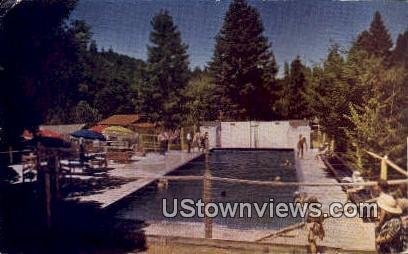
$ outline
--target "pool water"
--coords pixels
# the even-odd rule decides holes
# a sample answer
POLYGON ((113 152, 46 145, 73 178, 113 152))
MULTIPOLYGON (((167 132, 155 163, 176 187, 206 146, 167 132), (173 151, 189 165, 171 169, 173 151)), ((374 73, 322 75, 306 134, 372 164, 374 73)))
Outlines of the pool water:
MULTIPOLYGON (((272 181, 279 177, 282 182, 293 182, 297 181, 293 150, 213 150, 208 156, 207 169, 212 176, 253 180, 272 181)), ((182 200, 188 198, 196 201, 203 198, 203 180, 197 180, 185 181, 181 180, 170 180, 166 189, 159 189, 156 184, 151 184, 130 196, 114 210, 115 216, 122 218, 149 221, 189 222, 203 222, 203 218, 196 217, 188 218, 183 218, 179 215, 173 218, 165 218, 162 211, 162 199, 167 199, 167 210, 171 213, 174 199, 182 200)), ((272 198, 275 205, 279 202, 293 202, 293 193, 299 189, 295 186, 287 186, 283 187, 235 183, 212 181, 210 190, 211 196, 211 202, 248 202, 261 204, 269 203, 272 198)), ((299 222, 301 218, 279 218, 275 216, 271 218, 269 217, 269 205, 264 217, 259 217, 252 208, 252 217, 245 216, 241 219, 238 212, 234 217, 226 218, 219 216, 213 218, 213 223, 233 228, 246 229, 278 229, 299 222)), ((205 156, 201 156, 169 174, 178 176, 197 175, 204 175, 206 169, 205 156)))

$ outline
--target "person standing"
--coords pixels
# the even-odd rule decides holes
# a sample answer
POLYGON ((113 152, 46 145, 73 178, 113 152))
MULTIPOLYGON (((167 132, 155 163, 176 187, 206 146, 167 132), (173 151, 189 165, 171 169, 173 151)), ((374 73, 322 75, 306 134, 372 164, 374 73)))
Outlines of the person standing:
MULTIPOLYGON (((325 236, 325 231, 323 226, 324 218, 324 217, 321 210, 320 209, 321 214, 320 216, 312 215, 311 216, 312 212, 313 211, 309 210, 306 219, 306 227, 308 231, 307 240, 308 238, 309 249, 309 253, 315 254, 319 252, 317 244, 318 239, 322 240, 325 236)), ((315 196, 308 197, 306 196, 302 197, 300 196, 298 197, 305 199, 303 200, 299 200, 309 204, 307 205, 316 204, 321 204, 315 196)))
POLYGON ((193 140, 193 147, 197 147, 198 151, 200 151, 200 147, 201 143, 200 141, 201 137, 201 133, 199 131, 195 133, 193 140))
POLYGON ((376 237, 375 242, 378 253, 400 253, 404 250, 407 243, 407 234, 404 227, 400 216, 402 213, 402 209, 398 205, 397 201, 389 194, 381 193, 377 200, 377 204, 380 209, 379 217, 379 221, 376 230, 376 237))
POLYGON ((190 132, 188 132, 186 136, 187 145, 188 149, 188 153, 192 152, 191 151, 192 137, 190 132))
POLYGON ((305 148, 307 151, 307 144, 306 137, 303 137, 301 133, 299 136, 299 139, 297 145, 297 154, 298 158, 302 158, 303 160, 304 150, 305 148))
POLYGON ((165 153, 169 151, 169 144, 170 144, 169 142, 171 137, 170 136, 169 132, 167 131, 165 131, 164 134, 164 146, 165 150, 164 148, 165 153))
POLYGON ((199 149, 203 152, 205 152, 206 146, 206 134, 204 133, 200 135, 200 140, 199 138, 200 142, 199 140, 200 144, 200 148, 202 149, 199 149))
POLYGON ((165 155, 165 137, 162 131, 161 134, 160 132, 158 136, 159 146, 159 150, 161 155, 165 155))
POLYGON ((205 132, 204 137, 204 151, 207 152, 208 152, 209 146, 209 136, 208 132, 205 132))

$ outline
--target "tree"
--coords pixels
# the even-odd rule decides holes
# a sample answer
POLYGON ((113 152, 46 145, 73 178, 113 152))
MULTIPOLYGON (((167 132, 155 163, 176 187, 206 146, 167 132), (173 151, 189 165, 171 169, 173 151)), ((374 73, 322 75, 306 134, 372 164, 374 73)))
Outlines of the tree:
POLYGON ((217 103, 214 98, 214 85, 212 81, 211 77, 207 71, 202 71, 198 69, 194 69, 191 79, 184 91, 184 96, 186 99, 185 107, 186 117, 185 122, 192 125, 195 124, 199 124, 201 121, 216 120, 218 116, 217 108, 216 105, 217 103))
POLYGON ((6 143, 12 144, 16 142, 24 128, 36 129, 39 123, 45 119, 48 110, 56 101, 62 98, 57 96, 63 87, 67 87, 72 77, 67 69, 75 61, 76 57, 62 50, 70 47, 66 40, 66 30, 65 21, 76 4, 76 0, 60 1, 52 1, 40 0, 38 1, 23 1, 10 10, 2 19, 2 24, 0 28, 0 65, 3 69, 0 75, 2 90, 0 94, 0 109, 6 119, 6 124, 2 126, 6 143))
POLYGON ((370 151, 379 154, 386 154, 395 162, 400 165, 405 165, 406 147, 406 140, 400 138, 408 136, 408 130, 403 120, 403 109, 407 107, 406 96, 401 96, 404 85, 403 79, 407 77, 403 69, 385 69, 381 60, 373 58, 368 61, 369 66, 364 83, 367 89, 371 89, 369 93, 361 97, 361 102, 358 104, 350 102, 350 114, 346 117, 352 125, 346 132, 349 141, 348 157, 360 171, 368 171, 369 175, 375 173, 378 169, 373 158, 367 155, 364 151, 370 151))
POLYGON ((181 123, 183 116, 183 107, 182 109, 183 99, 182 92, 187 84, 189 77, 187 45, 182 42, 181 35, 174 23, 172 18, 167 11, 162 11, 152 19, 151 24, 153 29, 150 35, 150 40, 151 44, 148 47, 148 55, 147 66, 144 74, 146 79, 145 85, 141 87, 140 94, 142 101, 142 111, 151 118, 152 121, 161 122, 168 127, 175 127, 181 123))
POLYGON ((306 75, 306 67, 302 63, 298 56, 291 64, 289 77, 287 87, 283 89, 287 89, 286 96, 287 103, 286 103, 288 115, 288 118, 295 119, 303 119, 309 116, 309 111, 307 99, 306 95, 305 95, 308 84, 308 81, 306 75))
POLYGON ((288 62, 284 62, 284 77, 281 79, 277 80, 277 83, 276 90, 274 93, 276 99, 273 106, 273 111, 276 117, 280 119, 289 119, 289 99, 288 101, 289 95, 289 89, 290 75, 290 67, 288 62))
POLYGON ((347 142, 344 131, 348 126, 345 116, 348 113, 350 96, 352 96, 351 85, 346 77, 347 76, 346 67, 346 62, 341 53, 338 45, 333 45, 329 50, 328 56, 321 66, 317 66, 313 68, 310 86, 306 93, 308 97, 309 107, 313 115, 314 115, 319 119, 326 134, 331 138, 335 139, 336 143, 336 147, 338 151, 345 151, 347 142))
MULTIPOLYGON (((116 53, 111 50, 98 52, 96 43, 91 41, 85 51, 82 51, 83 65, 83 77, 78 85, 79 95, 78 100, 86 102, 92 108, 96 110, 101 117, 107 117, 113 114, 127 114, 136 112, 135 106, 137 99, 137 90, 141 83, 141 76, 140 72, 144 65, 143 61, 127 56, 116 53)), ((73 113, 75 116, 75 109, 73 113)))
POLYGON ((356 47, 360 50, 364 50, 373 55, 377 57, 383 57, 387 58, 390 54, 390 51, 393 45, 391 37, 386 27, 385 26, 380 13, 378 12, 379 11, 375 12, 373 20, 368 31, 363 31, 359 36, 355 44, 356 47))
POLYGON ((80 101, 75 108, 74 108, 72 117, 73 117, 75 123, 94 123, 100 120, 101 120, 100 114, 99 114, 98 110, 92 107, 85 101, 80 101))
POLYGON ((131 91, 129 84, 118 79, 113 79, 110 84, 104 87, 96 94, 95 99, 95 106, 99 113, 100 113, 105 117, 114 114, 130 114, 135 112, 135 110, 133 102, 134 96, 131 91))
POLYGON ((69 26, 65 27, 59 42, 59 50, 54 53, 57 57, 55 63, 51 61, 54 66, 54 72, 48 75, 47 82, 49 82, 52 87, 49 95, 52 100, 50 104, 45 106, 44 111, 45 116, 42 120, 50 124, 59 124, 70 123, 72 122, 71 113, 68 109, 74 108, 80 100, 80 92, 78 87, 84 78, 85 74, 85 59, 90 41, 92 35, 90 31, 90 27, 83 21, 75 20, 69 26))
POLYGON ((272 118, 272 107, 273 105, 272 94, 275 84, 275 77, 277 69, 274 57, 267 39, 263 34, 264 29, 258 11, 254 8, 248 5, 245 0, 234 0, 229 7, 225 17, 223 26, 216 38, 216 44, 214 54, 210 66, 210 71, 215 83, 216 94, 216 98, 219 104, 219 108, 227 118, 236 120, 243 119, 248 119, 264 120, 272 118))

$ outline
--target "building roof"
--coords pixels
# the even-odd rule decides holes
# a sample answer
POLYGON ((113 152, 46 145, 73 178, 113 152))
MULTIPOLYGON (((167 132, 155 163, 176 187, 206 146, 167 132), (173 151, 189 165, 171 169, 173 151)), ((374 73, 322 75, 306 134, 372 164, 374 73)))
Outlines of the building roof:
POLYGON ((98 125, 107 125, 126 126, 131 125, 135 123, 140 120, 140 116, 137 114, 129 114, 125 115, 113 115, 105 119, 98 123, 98 125))
POLYGON ((41 130, 48 130, 61 134, 69 134, 84 128, 85 124, 66 124, 64 125, 42 125, 38 128, 41 130))
POLYGON ((102 131, 106 128, 110 126, 104 125, 96 125, 91 128, 89 129, 96 132, 102 133, 102 131))

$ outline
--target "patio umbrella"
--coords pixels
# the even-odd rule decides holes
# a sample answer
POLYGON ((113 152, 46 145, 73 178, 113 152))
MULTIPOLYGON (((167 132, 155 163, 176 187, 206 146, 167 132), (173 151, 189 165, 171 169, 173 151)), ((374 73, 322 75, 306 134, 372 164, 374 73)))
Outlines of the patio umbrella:
POLYGON ((113 126, 105 128, 102 132, 104 135, 113 136, 125 136, 127 137, 134 136, 136 133, 129 129, 119 126, 113 126))
POLYGON ((82 138, 86 139, 97 140, 105 141, 106 140, 104 136, 101 134, 97 132, 91 130, 83 129, 81 130, 76 131, 72 133, 71 132, 71 136, 78 138, 82 138))

